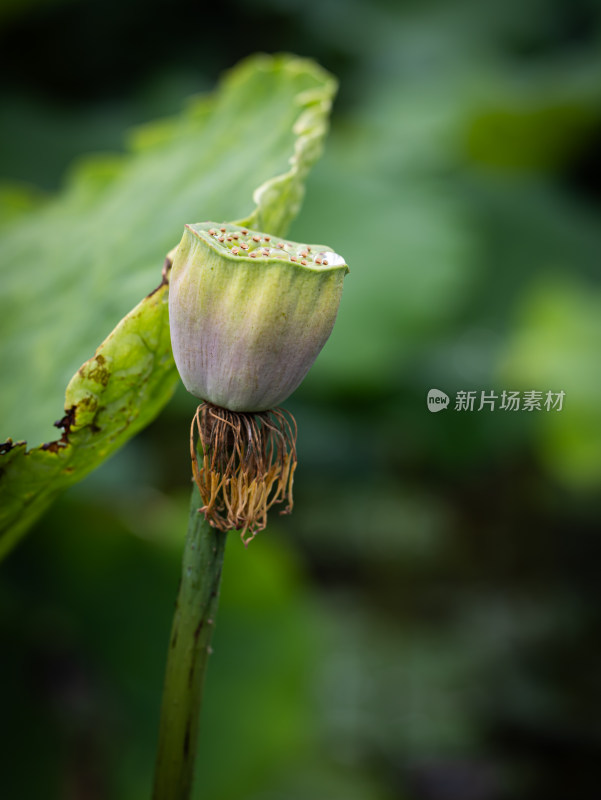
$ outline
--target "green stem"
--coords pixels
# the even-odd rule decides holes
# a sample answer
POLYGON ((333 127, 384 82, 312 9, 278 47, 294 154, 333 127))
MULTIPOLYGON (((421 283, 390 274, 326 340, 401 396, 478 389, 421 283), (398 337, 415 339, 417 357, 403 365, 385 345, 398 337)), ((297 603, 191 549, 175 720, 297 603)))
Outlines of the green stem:
POLYGON ((215 617, 218 605, 219 589, 225 544, 227 534, 212 528, 198 511, 201 502, 198 490, 194 487, 191 499, 189 522, 182 567, 182 575, 173 622, 167 662, 162 704, 153 796, 153 800, 188 800, 191 795, 197 746, 198 724, 204 681, 215 617))

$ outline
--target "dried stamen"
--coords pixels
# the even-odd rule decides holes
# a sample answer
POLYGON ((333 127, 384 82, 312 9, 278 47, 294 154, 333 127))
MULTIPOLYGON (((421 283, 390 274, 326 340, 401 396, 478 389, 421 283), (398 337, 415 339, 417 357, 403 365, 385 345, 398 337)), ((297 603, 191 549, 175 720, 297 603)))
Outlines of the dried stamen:
POLYGON ((290 513, 293 505, 292 492, 293 478, 297 463, 296 454, 296 423, 291 414, 280 408, 256 413, 234 412, 203 402, 197 409, 191 425, 190 442, 193 475, 203 501, 201 511, 212 526, 224 531, 232 529, 240 530, 242 540, 246 546, 267 523, 267 511, 276 503, 287 503, 282 513, 290 513), (202 446, 202 467, 197 452, 197 440, 202 446))

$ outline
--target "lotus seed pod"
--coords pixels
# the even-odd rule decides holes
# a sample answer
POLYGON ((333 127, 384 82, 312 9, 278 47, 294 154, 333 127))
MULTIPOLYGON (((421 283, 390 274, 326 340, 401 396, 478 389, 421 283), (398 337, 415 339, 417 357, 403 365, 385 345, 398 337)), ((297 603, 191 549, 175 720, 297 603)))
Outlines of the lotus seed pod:
POLYGON ((300 384, 330 335, 335 320, 348 267, 343 258, 325 246, 298 244, 233 224, 205 222, 186 226, 174 258, 170 280, 169 312, 173 355, 183 383, 192 394, 216 406, 239 412, 260 412, 279 406, 300 384))

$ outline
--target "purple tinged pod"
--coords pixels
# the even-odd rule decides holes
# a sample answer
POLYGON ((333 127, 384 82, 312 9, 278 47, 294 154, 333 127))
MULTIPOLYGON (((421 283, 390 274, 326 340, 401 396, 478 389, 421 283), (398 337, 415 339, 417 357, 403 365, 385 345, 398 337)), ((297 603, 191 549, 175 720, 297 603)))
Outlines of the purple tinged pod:
POLYGON ((170 279, 169 313, 173 355, 184 385, 195 396, 214 405, 236 412, 259 412, 277 407, 299 386, 331 333, 339 306, 344 278, 349 270, 343 258, 325 246, 300 244, 229 223, 206 222, 187 226, 175 254, 170 279))

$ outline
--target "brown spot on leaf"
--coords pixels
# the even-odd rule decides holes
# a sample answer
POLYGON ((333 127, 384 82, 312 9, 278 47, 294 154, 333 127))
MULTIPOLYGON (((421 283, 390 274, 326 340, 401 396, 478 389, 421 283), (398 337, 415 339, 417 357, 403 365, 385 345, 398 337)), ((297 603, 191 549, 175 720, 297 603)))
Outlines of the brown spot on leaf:
POLYGON ((96 368, 88 370, 86 377, 100 384, 104 387, 106 387, 110 379, 110 371, 104 366, 106 359, 100 353, 93 358, 97 364, 96 368))
POLYGON ((54 423, 54 427, 56 427, 63 430, 63 438, 65 438, 71 433, 71 429, 75 422, 76 406, 72 406, 71 408, 67 410, 64 416, 59 420, 54 423))
POLYGON ((62 449, 68 445, 59 440, 47 443, 42 444, 41 447, 42 450, 47 451, 54 453, 58 453, 62 449))
POLYGON ((90 413, 95 411, 98 405, 98 401, 95 397, 91 395, 87 395, 80 400, 79 403, 80 410, 84 413, 90 413))
POLYGON ((54 427, 64 430, 59 440, 52 441, 41 445, 41 449, 48 452, 57 453, 69 445, 69 436, 71 432, 71 429, 75 422, 76 410, 76 405, 68 409, 63 417, 54 423, 54 427))
POLYGON ((69 445, 69 436, 71 432, 71 429, 75 422, 76 406, 72 406, 70 409, 66 410, 64 417, 54 423, 54 426, 60 429, 62 428, 63 432, 60 439, 48 443, 44 443, 41 447, 42 450, 57 453, 69 445))

